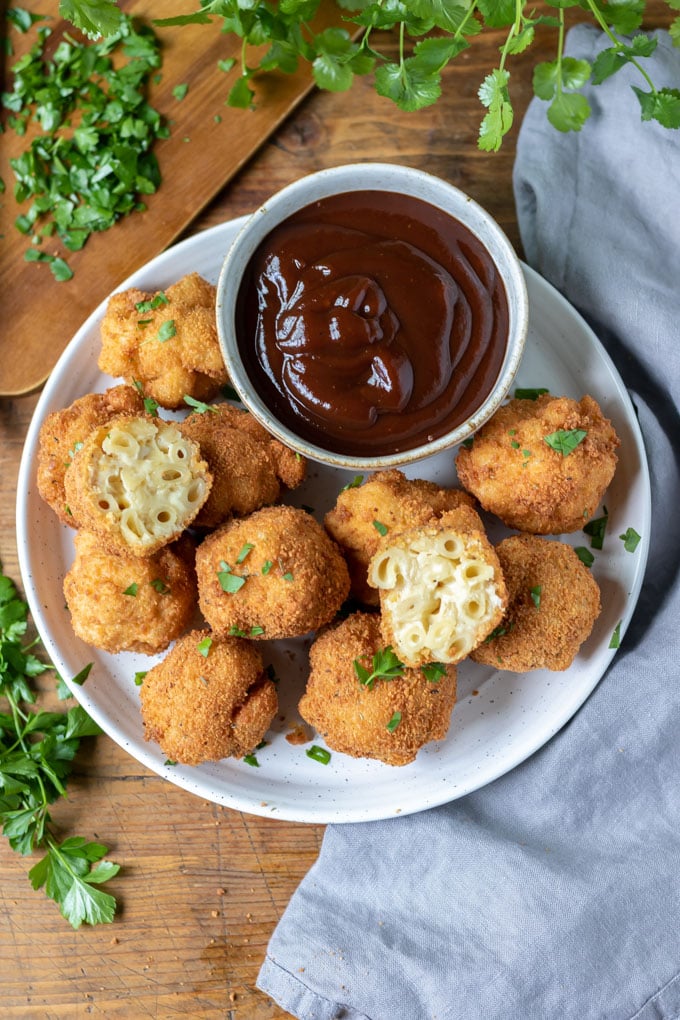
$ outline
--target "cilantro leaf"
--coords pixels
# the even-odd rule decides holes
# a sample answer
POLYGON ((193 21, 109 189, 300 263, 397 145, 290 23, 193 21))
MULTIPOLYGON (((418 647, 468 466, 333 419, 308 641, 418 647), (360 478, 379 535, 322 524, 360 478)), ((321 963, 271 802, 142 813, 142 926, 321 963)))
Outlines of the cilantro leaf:
POLYGON ((497 151, 500 147, 504 136, 512 126, 514 116, 508 90, 509 74, 506 70, 496 69, 486 76, 478 92, 479 99, 488 110, 480 126, 478 144, 479 148, 485 151, 497 151))
POLYGON ((383 649, 379 649, 372 657, 370 669, 366 667, 356 658, 353 663, 353 667, 360 684, 368 689, 372 690, 376 679, 381 679, 387 681, 397 678, 403 674, 405 667, 394 652, 390 645, 383 649))
POLYGON ((582 429, 575 429, 569 430, 559 429, 548 435, 544 436, 544 441, 554 450, 560 453, 565 457, 574 451, 577 447, 587 436, 587 431, 582 429))

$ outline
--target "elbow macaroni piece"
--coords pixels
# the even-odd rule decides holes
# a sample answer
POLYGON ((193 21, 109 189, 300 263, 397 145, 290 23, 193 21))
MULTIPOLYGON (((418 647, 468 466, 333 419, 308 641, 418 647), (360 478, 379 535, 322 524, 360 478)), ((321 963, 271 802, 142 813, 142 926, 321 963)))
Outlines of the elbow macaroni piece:
POLYGON ((407 665, 416 665, 433 661, 454 663, 468 655, 500 621, 504 609, 505 587, 495 553, 483 534, 458 532, 449 529, 429 527, 403 533, 383 544, 370 562, 369 582, 380 590, 384 636, 407 665))

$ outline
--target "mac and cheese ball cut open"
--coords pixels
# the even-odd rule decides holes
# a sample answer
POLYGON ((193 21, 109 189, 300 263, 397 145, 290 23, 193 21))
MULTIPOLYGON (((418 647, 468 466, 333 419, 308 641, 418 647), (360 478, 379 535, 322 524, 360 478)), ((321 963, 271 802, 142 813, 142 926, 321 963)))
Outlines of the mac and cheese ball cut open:
POLYGON ((418 666, 432 661, 456 663, 465 658, 494 628, 502 619, 507 597, 505 584, 498 558, 485 533, 479 515, 469 507, 461 507, 443 515, 437 524, 407 530, 385 538, 370 562, 369 580, 380 592, 382 634, 386 644, 392 646, 401 660, 409 666, 418 666))
POLYGON ((349 592, 349 576, 345 562, 339 550, 316 520, 303 510, 284 505, 261 508, 246 518, 231 520, 207 536, 198 548, 196 561, 200 609, 211 628, 219 635, 234 634, 251 638, 274 639, 299 637, 329 622, 341 607, 349 592))
POLYGON ((380 544, 382 534, 420 525, 436 520, 445 512, 463 504, 472 506, 475 502, 469 494, 459 489, 443 489, 433 482, 421 479, 408 479, 399 469, 377 471, 364 482, 359 475, 356 484, 351 483, 339 493, 335 505, 324 517, 324 527, 341 548, 347 561, 351 579, 353 596, 366 606, 379 606, 379 592, 369 583, 368 575, 368 563, 380 544))
POLYGON ((178 640, 160 663, 154 666, 145 676, 140 691, 141 708, 145 740, 157 742, 168 759, 179 764, 196 765, 229 757, 240 758, 254 751, 265 735, 278 709, 278 702, 275 685, 267 678, 259 652, 251 643, 237 638, 219 639, 207 629, 190 631, 178 640))
POLYGON ((391 672, 374 675, 376 664, 384 660, 386 652, 380 628, 379 614, 358 612, 325 629, 317 636, 310 649, 310 675, 298 708, 302 718, 320 734, 329 748, 353 757, 372 758, 392 766, 402 766, 414 761, 420 749, 428 743, 446 738, 456 698, 456 666, 437 663, 425 670, 405 667, 391 658, 391 672))
POLYGON ((498 669, 521 673, 539 669, 562 671, 571 666, 581 646, 590 635, 601 610, 601 601, 599 588, 589 569, 583 564, 572 547, 564 543, 537 536, 517 535, 505 539, 498 544, 497 551, 508 589, 508 605, 502 622, 472 653, 471 658, 478 662, 498 669))
POLYGON ((64 580, 64 594, 74 633, 86 643, 114 654, 125 650, 150 655, 162 652, 192 624, 197 605, 197 589, 194 567, 195 546, 187 534, 148 557, 134 556, 128 553, 113 554, 103 549, 98 536, 79 530, 75 537, 75 559, 64 580))
POLYGON ((124 384, 109 389, 103 393, 91 393, 75 400, 69 407, 49 413, 40 428, 37 470, 37 480, 38 490, 42 498, 52 509, 63 524, 76 527, 65 496, 65 475, 76 453, 90 433, 98 426, 122 415, 144 414, 143 396, 132 386, 124 384))
POLYGON ((579 400, 542 393, 535 399, 511 399, 475 434, 470 448, 461 447, 456 459, 458 477, 463 487, 475 496, 483 508, 497 516, 507 527, 531 534, 563 534, 580 530, 596 511, 615 473, 619 439, 611 422, 605 418, 597 402, 588 395, 579 400))
POLYGON ((101 350, 97 364, 102 372, 142 386, 145 394, 165 408, 176 409, 183 407, 185 395, 204 402, 213 399, 228 379, 218 341, 215 312, 216 288, 194 271, 164 289, 149 293, 134 289, 119 292, 110 297, 101 326, 101 350))
POLYGON ((65 495, 76 525, 97 534, 102 543, 113 552, 124 552, 139 556, 150 555, 179 536, 193 521, 208 497, 211 488, 212 478, 196 444, 181 433, 175 424, 151 417, 133 416, 115 419, 92 432, 75 456, 65 478, 65 495))

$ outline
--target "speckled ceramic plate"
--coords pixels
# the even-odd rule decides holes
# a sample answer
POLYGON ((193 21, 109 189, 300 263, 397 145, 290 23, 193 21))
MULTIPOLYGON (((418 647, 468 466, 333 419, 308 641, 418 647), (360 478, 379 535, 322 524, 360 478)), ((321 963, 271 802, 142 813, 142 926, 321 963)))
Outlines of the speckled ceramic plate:
MULTIPOLYGON (((550 285, 526 268, 530 305, 529 339, 516 384, 576 397, 591 393, 613 423, 621 439, 619 467, 605 500, 611 519, 603 551, 596 553, 592 570, 601 587, 603 610, 592 634, 569 670, 559 673, 539 671, 521 675, 500 672, 465 661, 459 668, 459 699, 446 740, 424 747, 413 764, 398 768, 334 753, 326 766, 306 756, 307 745, 292 745, 285 737, 299 720, 296 707, 306 676, 307 650, 304 641, 261 643, 264 655, 278 673, 281 708, 265 747, 258 752, 259 768, 231 759, 196 767, 168 766, 160 747, 144 741, 135 671, 148 669, 155 659, 127 653, 114 656, 89 648, 73 635, 64 603, 61 581, 73 558, 73 531, 62 526, 38 495, 35 471, 39 429, 46 415, 88 392, 105 390, 115 382, 98 371, 99 325, 106 305, 98 307, 72 340, 46 383, 27 437, 18 483, 17 527, 20 568, 31 612, 50 658, 67 682, 91 661, 94 665, 84 686, 70 685, 73 694, 104 730, 134 758, 168 780, 210 801, 255 814, 316 823, 363 821, 420 811, 459 797, 486 784, 518 765, 547 741, 572 717, 599 681, 615 653, 609 643, 617 625, 622 638, 639 594, 647 556, 651 508, 649 477, 642 440, 630 399, 612 362, 582 318, 550 285), (643 537, 634 554, 628 553, 617 536, 631 526, 643 537)), ((224 254, 243 221, 235 219, 174 246, 129 278, 122 286, 153 290, 166 287, 187 272, 196 271, 216 283, 224 254)), ((320 519, 353 473, 310 464, 309 479, 290 501, 312 507, 320 519)), ((442 454, 411 466, 406 473, 448 485, 456 483, 452 454, 442 454)), ((573 545, 589 545, 586 535, 570 536, 573 545)))

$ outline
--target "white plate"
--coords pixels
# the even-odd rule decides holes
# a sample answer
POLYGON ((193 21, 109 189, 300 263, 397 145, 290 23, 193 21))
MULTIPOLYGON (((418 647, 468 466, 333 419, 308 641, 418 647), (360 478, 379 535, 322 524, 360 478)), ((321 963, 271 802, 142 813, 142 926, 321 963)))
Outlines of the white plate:
MULTIPOLYGON (((549 285, 527 267, 526 272, 530 301, 530 332, 517 383, 575 397, 590 393, 613 423, 622 441, 617 472, 605 500, 611 518, 603 552, 595 552, 594 575, 601 586, 603 609, 592 634, 569 670, 559 673, 539 671, 521 675, 500 672, 465 661, 459 668, 459 699, 446 740, 423 748, 414 763, 398 768, 334 753, 326 766, 305 756, 306 746, 289 744, 285 736, 299 719, 296 710, 306 671, 306 642, 263 643, 262 651, 278 673, 281 710, 268 737, 270 744, 258 752, 259 768, 231 759, 196 767, 168 766, 158 745, 144 742, 135 674, 157 660, 129 653, 112 656, 85 646, 71 631, 61 583, 73 557, 73 531, 61 525, 38 495, 35 471, 39 429, 46 415, 88 392, 102 391, 115 383, 98 371, 99 325, 106 306, 102 303, 73 338, 46 383, 27 436, 18 482, 17 527, 20 568, 30 609, 48 654, 66 682, 92 660, 93 667, 83 687, 70 685, 74 695, 101 727, 133 757, 163 777, 205 799, 254 814, 317 823, 362 821, 415 812, 456 799, 506 773, 544 744, 570 719, 599 681, 615 653, 608 645, 618 623, 623 637, 641 587, 649 541, 651 506, 649 476, 641 435, 630 399, 612 362, 580 315, 549 285), (618 536, 631 526, 643 537, 634 555, 626 552, 618 536)), ((167 286, 189 271, 197 271, 215 283, 225 252, 244 220, 235 220, 195 235, 160 255, 121 285, 153 291, 167 286)), ((309 479, 290 501, 312 506, 320 518, 352 473, 310 464, 309 479)), ((406 473, 448 485, 456 483, 452 454, 441 454, 412 466, 406 473)), ((588 537, 578 534, 569 538, 573 545, 589 545, 588 537)))

